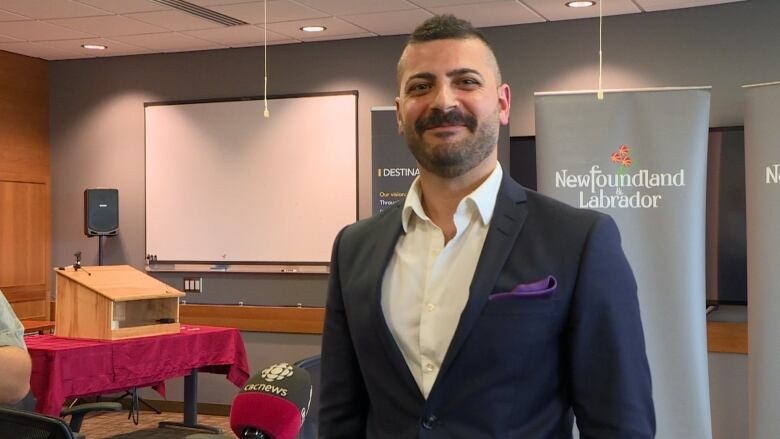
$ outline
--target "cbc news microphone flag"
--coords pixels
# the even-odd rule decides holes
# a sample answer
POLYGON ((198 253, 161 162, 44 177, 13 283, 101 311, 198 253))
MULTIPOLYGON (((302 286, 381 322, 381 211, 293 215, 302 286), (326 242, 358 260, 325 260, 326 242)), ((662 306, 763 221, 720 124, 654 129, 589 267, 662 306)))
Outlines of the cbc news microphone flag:
POLYGON ((780 82, 745 87, 745 155, 747 242, 748 308, 749 355, 748 362, 749 438, 754 439, 775 439, 780 437, 780 417, 777 412, 780 407, 780 344, 777 339, 780 334, 780 295, 777 288, 780 283, 780 272, 777 265, 780 258, 780 234, 778 230, 778 219, 780 215, 780 125, 777 118, 780 113, 780 82))
POLYGON ((578 207, 593 209, 612 215, 620 228, 623 247, 636 277, 643 325, 652 378, 658 439, 708 439, 712 437, 710 415, 706 327, 705 270, 705 229, 706 173, 710 94, 709 88, 665 88, 606 92, 604 101, 597 101, 595 92, 536 93, 535 98, 537 165, 540 192, 578 207))

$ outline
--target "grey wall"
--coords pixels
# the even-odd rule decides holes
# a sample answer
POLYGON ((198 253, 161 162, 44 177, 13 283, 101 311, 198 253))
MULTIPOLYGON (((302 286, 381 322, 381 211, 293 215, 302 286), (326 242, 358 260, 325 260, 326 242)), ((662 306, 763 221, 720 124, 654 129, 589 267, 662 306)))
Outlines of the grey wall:
MULTIPOLYGON (((89 187, 117 187, 120 192, 120 236, 107 240, 106 263, 128 263, 140 268, 144 262, 144 102, 153 101, 262 95, 262 48, 244 48, 214 51, 51 62, 50 71, 53 241, 52 262, 57 265, 70 264, 74 250, 83 250, 85 264, 97 263, 97 242, 82 236, 82 191, 89 187)), ((604 18, 605 88, 712 85, 711 126, 742 125, 743 100, 740 85, 780 80, 780 51, 778 47, 780 3, 775 0, 752 0, 735 4, 604 18)), ((373 38, 269 47, 269 93, 282 94, 357 89, 359 93, 360 215, 370 214, 370 107, 391 105, 396 94, 394 72, 404 37, 373 38)), ((533 135, 533 91, 595 89, 597 82, 597 19, 490 28, 485 33, 495 47, 505 78, 512 87, 511 135, 533 135)), ((235 276, 206 275, 204 294, 187 300, 222 303, 322 303, 326 285, 325 277, 253 275, 235 276)), ((744 356, 710 356, 714 379, 730 380, 744 375, 744 356)), ((267 334, 254 335, 249 348, 255 352, 278 348, 279 337, 267 334)), ((318 342, 307 336, 288 336, 283 343, 306 339, 301 346, 285 352, 292 357, 305 357, 318 342)), ((739 400, 747 390, 740 384, 731 396, 713 391, 713 398, 739 400)), ((728 416, 729 404, 713 401, 714 418, 728 416)), ((231 390, 226 387, 225 394, 211 397, 215 401, 228 400, 231 390)), ((738 437, 717 431, 716 438, 738 437)), ((163 276, 176 285, 180 277, 163 276)))

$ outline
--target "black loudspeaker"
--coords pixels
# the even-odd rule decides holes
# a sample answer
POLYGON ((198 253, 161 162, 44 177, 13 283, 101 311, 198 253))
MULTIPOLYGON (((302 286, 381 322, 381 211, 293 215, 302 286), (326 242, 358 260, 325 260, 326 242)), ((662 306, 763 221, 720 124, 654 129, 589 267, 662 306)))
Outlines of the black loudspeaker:
POLYGON ((84 233, 88 236, 113 236, 118 234, 119 224, 118 201, 118 189, 112 189, 97 188, 84 190, 84 233))

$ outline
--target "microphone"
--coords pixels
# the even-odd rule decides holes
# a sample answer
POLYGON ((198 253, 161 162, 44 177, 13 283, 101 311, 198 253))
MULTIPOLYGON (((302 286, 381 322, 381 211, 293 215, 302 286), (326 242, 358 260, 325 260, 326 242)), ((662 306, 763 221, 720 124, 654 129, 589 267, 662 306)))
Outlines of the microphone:
POLYGON ((307 371, 297 366, 286 363, 276 363, 250 378, 233 401, 230 414, 231 429, 239 438, 272 439, 296 439, 308 412, 312 395, 311 378, 307 371))
POLYGON ((81 269, 88 274, 89 277, 92 274, 82 267, 81 262, 81 257, 82 253, 81 251, 77 251, 74 255, 75 259, 75 263, 72 265, 74 269, 74 271, 79 271, 77 270, 81 269))

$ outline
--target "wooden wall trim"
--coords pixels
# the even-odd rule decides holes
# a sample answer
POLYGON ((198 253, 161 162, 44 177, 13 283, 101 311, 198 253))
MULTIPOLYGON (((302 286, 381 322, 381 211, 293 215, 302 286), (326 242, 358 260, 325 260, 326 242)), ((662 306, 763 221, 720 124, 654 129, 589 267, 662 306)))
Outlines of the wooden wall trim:
POLYGON ((0 181, 15 182, 25 183, 42 184, 46 185, 50 184, 50 176, 45 176, 32 175, 25 173, 20 173, 12 172, 4 170, 0 170, 0 181))
MULTIPOLYGON (((218 305, 195 305, 189 304, 180 306, 180 315, 181 323, 188 324, 199 324, 231 327, 250 332, 271 332, 313 334, 322 334, 324 322, 324 308, 308 308, 286 307, 218 305)), ((747 354, 748 347, 747 328, 747 323, 707 322, 708 352, 747 354)))
MULTIPOLYGON (((230 416, 231 405, 227 404, 223 404, 199 402, 197 406, 197 413, 204 415, 222 416, 226 417, 230 416)), ((184 413, 184 403, 181 401, 167 400, 144 399, 149 403, 163 412, 180 413, 184 413)), ((125 410, 130 408, 130 398, 123 398, 120 402, 125 410)), ((141 403, 140 411, 153 411, 141 403)), ((216 437, 222 437, 221 435, 216 437)))
POLYGON ((187 304, 180 306, 180 322, 184 324, 199 324, 237 328, 243 331, 256 332, 315 334, 322 334, 324 323, 325 308, 305 307, 240 306, 232 305, 203 305, 187 304))
POLYGON ((748 338, 747 323, 715 322, 707 322, 708 336, 708 352, 748 354, 748 338))

